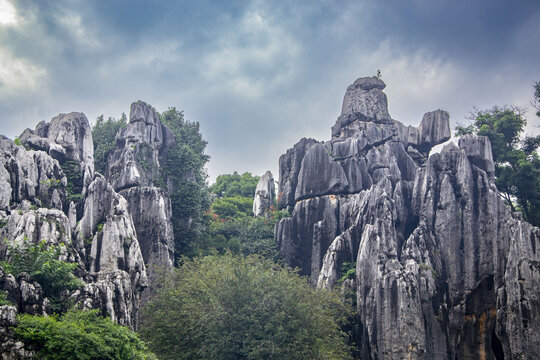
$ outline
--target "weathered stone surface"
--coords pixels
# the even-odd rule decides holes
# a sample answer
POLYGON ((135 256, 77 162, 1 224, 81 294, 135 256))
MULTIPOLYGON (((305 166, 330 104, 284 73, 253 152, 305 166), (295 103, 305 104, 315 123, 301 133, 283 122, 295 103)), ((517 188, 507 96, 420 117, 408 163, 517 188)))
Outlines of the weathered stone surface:
POLYGON ((129 124, 118 132, 116 139, 116 148, 109 160, 106 177, 116 191, 136 186, 153 186, 155 181, 159 178, 160 156, 167 147, 174 142, 174 136, 171 130, 161 123, 157 114, 153 108, 141 101, 131 104, 129 124))
POLYGON ((60 114, 52 119, 49 123, 43 121, 38 124, 35 130, 27 129, 21 134, 19 138, 24 145, 37 150, 42 150, 48 153, 49 155, 63 164, 67 161, 72 161, 80 164, 79 169, 82 179, 81 187, 83 194, 85 189, 92 180, 94 172, 93 146, 92 133, 88 120, 84 114, 76 112, 66 114, 60 114))
POLYGON ((295 194, 298 181, 298 177, 301 167, 302 161, 306 153, 306 149, 318 142, 313 139, 302 138, 292 149, 287 150, 286 154, 280 156, 279 163, 280 172, 279 179, 280 179, 278 197, 277 195, 278 207, 281 209, 288 207, 293 207, 295 203, 295 194))
POLYGON ((27 209, 32 205, 51 208, 61 209, 66 197, 66 179, 58 162, 42 151, 28 151, 22 146, 16 146, 12 140, 0 135, 0 210, 9 212, 13 209, 27 209))
POLYGON ((17 310, 15 306, 4 305, 0 307, 0 358, 3 360, 15 360, 32 359, 35 355, 35 351, 30 348, 22 342, 18 340, 13 332, 13 328, 16 324, 16 320, 17 310))
POLYGON ((275 185, 273 176, 271 172, 267 171, 260 179, 257 185, 254 198, 253 205, 253 213, 255 217, 269 216, 270 212, 275 196, 275 185))
POLYGON ((170 200, 168 196, 162 189, 154 187, 135 187, 121 191, 120 194, 127 200, 129 209, 137 232, 137 236, 145 263, 155 265, 172 267, 174 264, 174 242, 173 229, 171 221, 172 214, 170 200))
POLYGON ((494 177, 495 173, 492 151, 490 142, 488 138, 484 136, 470 135, 464 135, 459 138, 459 148, 464 149, 471 162, 486 172, 490 177, 494 177))
MULTIPOLYGON (((172 267, 174 263, 174 236, 173 232, 171 202, 167 191, 162 189, 167 181, 162 173, 160 163, 166 149, 174 143, 175 139, 171 130, 162 124, 156 111, 144 102, 139 101, 131 105, 130 116, 130 123, 119 131, 116 137, 116 148, 109 160, 107 172, 107 178, 115 189, 126 199, 130 210, 145 263, 150 270, 148 271, 149 287, 144 292, 142 298, 143 302, 147 300, 152 290, 153 276, 151 268, 156 267, 172 267)), ((174 190, 167 186, 169 192, 174 190)))
MULTIPOLYGON (((377 116, 353 115, 346 121, 339 119, 328 143, 299 143, 280 159, 280 174, 288 175, 280 184, 280 208, 289 207, 293 214, 276 225, 276 240, 287 263, 300 269, 321 287, 337 287, 343 275, 343 263, 355 263, 356 277, 341 284, 343 292, 354 291, 360 324, 356 342, 361 345, 361 359, 488 359, 513 358, 534 359, 540 351, 540 290, 538 283, 540 268, 540 230, 513 216, 499 195, 493 181, 493 164, 489 139, 470 135, 461 139, 459 147, 452 143, 447 144, 440 153, 427 158, 430 147, 450 137, 448 113, 438 110, 426 114, 419 127, 406 126, 396 121, 380 121, 377 116), (337 173, 336 166, 343 167, 346 186, 329 186, 329 174, 337 173), (300 180, 305 163, 314 168, 318 166, 324 162, 324 171, 314 172, 300 180), (316 149, 328 149, 326 158, 316 149), (296 171, 294 165, 299 163, 302 169, 296 171), (309 156, 310 152, 316 153, 320 158, 309 156), (291 190, 296 195, 291 202, 291 190)), ((357 93, 367 90, 354 88, 357 93)))
POLYGON ((103 176, 96 174, 93 182, 89 185, 84 203, 84 213, 74 232, 78 244, 84 244, 84 248, 79 250, 86 255, 85 267, 89 273, 88 284, 81 290, 71 296, 87 306, 91 304, 102 306, 117 322, 136 328, 138 311, 141 293, 147 285, 147 278, 146 269, 134 226, 127 206, 127 202, 121 195, 117 194, 103 176))

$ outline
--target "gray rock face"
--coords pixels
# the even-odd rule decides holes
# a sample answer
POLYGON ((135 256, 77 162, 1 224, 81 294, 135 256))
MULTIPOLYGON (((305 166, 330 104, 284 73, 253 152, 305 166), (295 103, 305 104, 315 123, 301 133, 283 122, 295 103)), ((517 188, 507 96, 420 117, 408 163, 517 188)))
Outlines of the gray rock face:
POLYGON ((5 305, 0 307, 0 339, 2 340, 0 343, 0 357, 4 360, 17 360, 30 359, 35 356, 35 351, 29 348, 22 342, 17 339, 13 331, 13 327, 16 326, 16 322, 17 308, 13 306, 5 305))
POLYGON ((23 132, 19 138, 24 145, 37 150, 42 150, 48 153, 49 155, 63 164, 67 161, 71 161, 80 164, 79 169, 82 179, 81 187, 83 192, 86 187, 92 181, 94 172, 93 148, 93 144, 91 128, 85 115, 81 113, 73 112, 68 114, 60 114, 52 119, 49 123, 43 121, 38 124, 35 130, 27 129, 23 132))
POLYGON ((24 147, 15 145, 13 141, 0 135, 0 211, 9 212, 13 209, 27 209, 32 205, 51 208, 61 209, 66 197, 66 179, 58 162, 42 151, 27 151, 24 147))
MULTIPOLYGON (((345 262, 356 264, 356 277, 340 285, 354 292, 361 330, 356 342, 361 344, 361 359, 486 359, 515 358, 534 359, 540 351, 540 289, 538 285, 540 266, 540 230, 513 217, 498 193, 493 181, 493 164, 489 139, 475 136, 463 137, 458 147, 451 142, 438 154, 427 157, 430 147, 449 138, 448 113, 438 110, 425 115, 419 127, 405 126, 395 120, 381 121, 378 115, 354 115, 345 122, 339 119, 333 129, 333 139, 325 143, 302 141, 280 158, 280 175, 285 175, 280 184, 280 208, 290 207, 292 217, 283 219, 276 227, 276 240, 287 263, 299 269, 321 288, 339 286, 345 262)), ((359 86, 348 89, 346 97, 365 96, 366 90, 359 86)), ((347 100, 347 108, 355 101, 347 100)))
POLYGON ((116 149, 109 159, 106 177, 117 191, 136 186, 153 186, 155 181, 159 178, 160 155, 168 146, 174 142, 174 136, 171 130, 161 123, 157 114, 153 108, 143 102, 139 101, 131 105, 129 124, 118 132, 116 139, 116 149))
MULTIPOLYGON (((80 222, 76 217, 74 204, 64 207, 68 182, 58 160, 41 150, 27 150, 22 146, 17 146, 9 139, 0 137, 1 164, 0 169, 0 198, 2 206, 0 210, 0 236, 8 240, 12 245, 28 241, 36 243, 45 239, 47 244, 60 247, 60 260, 77 263, 79 267, 75 273, 87 284, 82 288, 66 295, 86 306, 98 308, 112 316, 115 321, 133 328, 137 327, 137 314, 141 292, 148 283, 144 263, 126 200, 115 192, 101 175, 97 175, 84 188, 85 194, 80 203, 82 211, 80 222)), ((86 130, 88 125, 82 117, 75 117, 71 116, 54 118, 50 124, 40 123, 35 131, 48 147, 47 152, 60 143, 68 157, 61 158, 60 161, 90 161, 86 145, 78 143, 87 141, 88 136, 83 136, 84 130, 70 127, 79 119, 79 126, 86 130)), ((0 290, 6 291, 19 312, 34 314, 51 314, 50 302, 43 294, 40 285, 34 282, 26 275, 15 278, 0 274, 0 290)), ((9 259, 10 253, 3 242, 0 246, 0 260, 9 259)), ((81 167, 88 175, 93 169, 93 163, 81 167)))
POLYGON ((459 148, 464 149, 471 163, 483 170, 491 177, 494 177, 495 173, 491 145, 488 138, 484 136, 464 135, 459 138, 459 148))
MULTIPOLYGON (((140 245, 145 263, 150 266, 172 267, 174 263, 174 237, 171 219, 172 215, 171 202, 167 192, 159 187, 158 183, 163 182, 160 170, 160 162, 166 148, 175 142, 175 138, 171 130, 160 122, 157 112, 150 106, 140 101, 131 105, 130 118, 130 123, 119 131, 116 137, 116 146, 115 150, 109 159, 107 174, 107 178, 112 185, 126 200, 131 213, 138 241, 140 245)), ((153 278, 150 270, 149 275, 151 291, 153 278)), ((142 299, 146 300, 148 293, 142 299)))
POLYGON ((253 212, 255 217, 269 216, 271 208, 274 203, 275 193, 275 185, 273 176, 271 172, 267 171, 260 179, 257 185, 254 198, 253 207, 253 212))

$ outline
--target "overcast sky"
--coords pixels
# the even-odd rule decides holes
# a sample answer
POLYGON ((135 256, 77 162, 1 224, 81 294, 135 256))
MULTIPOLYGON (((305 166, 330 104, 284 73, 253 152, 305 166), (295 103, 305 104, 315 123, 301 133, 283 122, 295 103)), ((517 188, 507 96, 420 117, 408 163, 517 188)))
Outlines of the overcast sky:
MULTIPOLYGON (((330 129, 339 114, 345 89, 358 77, 375 75, 379 68, 385 82, 391 116, 407 124, 418 125, 425 112, 441 108, 450 112, 452 125, 461 123, 474 106, 484 109, 496 105, 509 104, 531 108, 533 82, 540 80, 540 0, 479 0, 471 1, 403 0, 239 1, 207 0, 187 1, 130 0, 32 1, 0 0, 0 132, 12 138, 41 120, 48 120, 59 113, 82 111, 92 124, 98 115, 118 117, 136 100, 146 101, 161 112, 172 106, 184 110, 186 119, 199 122, 211 158, 208 168, 212 181, 218 174, 249 171, 260 176, 268 169, 277 177, 279 156, 304 136, 326 141, 330 136, 330 129)), ((530 110, 528 132, 539 132, 539 122, 530 110)))

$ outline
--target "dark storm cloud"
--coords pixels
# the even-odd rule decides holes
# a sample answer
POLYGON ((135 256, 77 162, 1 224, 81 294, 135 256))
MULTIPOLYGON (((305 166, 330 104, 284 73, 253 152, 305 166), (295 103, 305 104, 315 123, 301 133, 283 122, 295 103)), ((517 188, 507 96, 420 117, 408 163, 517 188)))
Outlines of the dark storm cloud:
POLYGON ((129 110, 129 104, 140 98, 162 111, 171 105, 184 110, 187 119, 200 122, 212 159, 208 167, 212 176, 236 170, 262 174, 267 168, 276 173, 278 156, 303 136, 311 136, 321 140, 329 138, 329 129, 339 114, 343 92, 359 76, 373 75, 380 68, 386 82, 391 114, 404 122, 417 124, 424 112, 439 108, 449 109, 454 122, 459 121, 473 106, 486 107, 497 104, 527 105, 532 95, 531 83, 540 78, 537 60, 540 56, 540 6, 537 1, 368 1, 176 1, 18 1, 14 3, 18 18, 17 25, 0 25, 0 131, 11 137, 60 112, 83 111, 92 122, 99 114, 116 117, 129 110))

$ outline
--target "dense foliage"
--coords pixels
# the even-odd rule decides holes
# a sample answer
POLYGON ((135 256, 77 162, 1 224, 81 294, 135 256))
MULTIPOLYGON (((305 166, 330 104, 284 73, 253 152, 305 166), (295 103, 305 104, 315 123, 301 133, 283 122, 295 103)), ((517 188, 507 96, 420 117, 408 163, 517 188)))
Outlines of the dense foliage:
POLYGON ((256 254, 272 260, 276 262, 280 262, 280 256, 278 248, 274 238, 274 228, 276 223, 282 218, 289 214, 285 211, 274 211, 269 218, 256 218, 252 216, 244 216, 241 212, 229 218, 223 218, 219 216, 211 210, 207 214, 207 228, 204 235, 197 244, 197 255, 207 255, 215 252, 222 254, 228 252, 246 255, 256 254))
POLYGON ((14 333, 26 343, 39 349, 38 356, 43 359, 50 360, 101 360, 157 359, 154 355, 149 352, 144 344, 135 333, 124 327, 113 323, 110 318, 99 317, 97 310, 86 311, 72 309, 60 317, 50 316, 34 316, 23 314, 17 315, 17 326, 14 333))
POLYGON ((173 133, 176 139, 175 144, 167 148, 163 156, 162 167, 163 174, 167 179, 173 190, 170 194, 173 214, 172 218, 175 238, 175 249, 177 254, 188 255, 194 255, 193 245, 202 235, 204 231, 204 215, 210 205, 210 199, 206 183, 207 176, 205 166, 210 157, 204 153, 207 142, 203 140, 198 123, 185 120, 182 112, 173 107, 161 114, 161 120, 173 133))
POLYGON ((151 349, 161 359, 349 359, 349 350, 345 342, 346 338, 340 327, 348 310, 335 295, 325 290, 318 290, 311 287, 307 280, 289 269, 283 268, 271 261, 252 256, 246 258, 232 255, 223 255, 185 260, 182 266, 161 280, 157 294, 143 309, 141 334, 151 349))
POLYGON ((210 209, 206 214, 205 221, 206 229, 204 234, 195 245, 195 254, 200 255, 208 255, 216 252, 222 254, 228 252, 246 255, 256 254, 279 262, 279 251, 274 239, 274 229, 276 222, 289 214, 285 211, 271 211, 270 216, 266 218, 254 218, 253 213, 253 200, 259 177, 246 172, 240 176, 236 171, 232 175, 228 174, 218 176, 216 182, 209 188, 215 196, 210 209))
POLYGON ((217 176, 216 182, 208 189, 213 193, 219 197, 247 197, 253 199, 259 178, 258 176, 254 176, 250 173, 246 172, 240 175, 235 171, 233 174, 225 174, 217 176))
POLYGON ((213 212, 222 219, 232 220, 240 218, 253 217, 253 197, 234 196, 232 197, 215 198, 211 206, 213 212))
POLYGON ((48 245, 45 240, 36 244, 26 240, 22 244, 16 245, 8 244, 9 260, 0 262, 5 271, 15 276, 24 272, 28 274, 30 278, 40 284, 46 297, 50 298, 52 304, 60 307, 53 310, 60 310, 62 304, 59 305, 61 294, 65 290, 74 290, 83 284, 82 280, 76 277, 73 272, 77 267, 77 263, 72 263, 59 260, 62 252, 62 246, 48 245))
POLYGON ((488 137, 491 143, 495 167, 496 183, 497 187, 511 208, 522 212, 525 220, 536 226, 540 226, 540 158, 538 152, 540 144, 540 136, 532 137, 521 137, 527 122, 523 115, 523 111, 517 108, 507 106, 502 108, 498 107, 483 111, 475 110, 472 115, 473 122, 468 126, 457 126, 457 135, 472 133, 488 137))
POLYGON ((94 161, 95 171, 96 171, 104 175, 107 168, 108 157, 115 147, 115 138, 118 130, 127 125, 127 118, 125 113, 122 113, 121 118, 117 120, 110 117, 105 121, 103 115, 99 116, 92 128, 92 133, 94 148, 94 161))

